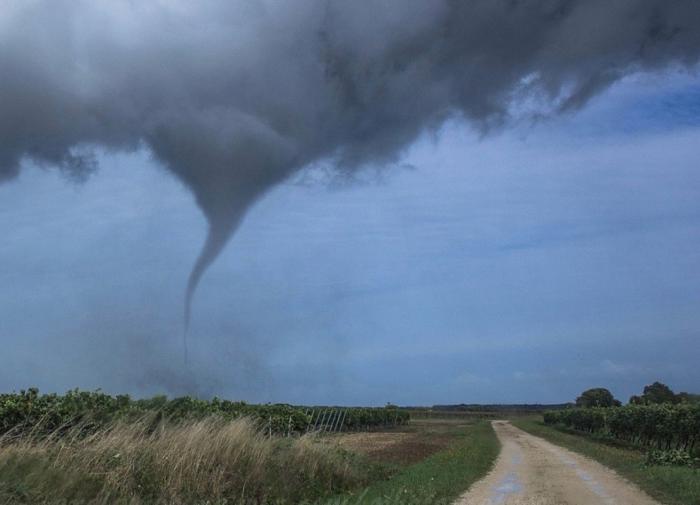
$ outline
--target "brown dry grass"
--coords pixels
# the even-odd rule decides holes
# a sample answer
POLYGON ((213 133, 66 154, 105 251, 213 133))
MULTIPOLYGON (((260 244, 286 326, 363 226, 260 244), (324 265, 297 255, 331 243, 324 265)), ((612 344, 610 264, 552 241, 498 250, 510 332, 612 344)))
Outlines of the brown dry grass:
POLYGON ((381 432, 357 433, 346 433, 329 437, 328 442, 347 450, 365 455, 370 461, 404 466, 416 463, 448 447, 461 434, 466 430, 471 423, 463 420, 447 419, 422 419, 405 426, 381 432))
POLYGON ((261 434, 250 420, 226 421, 214 417, 171 425, 146 419, 133 423, 118 423, 107 429, 85 436, 77 430, 58 436, 41 439, 3 440, 0 452, 0 500, 4 503, 126 503, 133 504, 158 503, 179 504, 200 502, 253 503, 293 503, 357 487, 365 483, 370 472, 348 455, 319 444, 309 437, 298 439, 270 439, 261 434))

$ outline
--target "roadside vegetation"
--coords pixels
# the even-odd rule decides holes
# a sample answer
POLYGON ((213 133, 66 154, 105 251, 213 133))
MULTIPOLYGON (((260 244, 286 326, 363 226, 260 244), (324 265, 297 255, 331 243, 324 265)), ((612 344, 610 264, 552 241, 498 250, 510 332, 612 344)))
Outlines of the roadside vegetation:
POLYGON ((260 432, 253 421, 245 418, 230 421, 214 416, 175 424, 159 421, 151 415, 136 421, 120 421, 86 435, 79 424, 66 431, 39 438, 28 436, 13 440, 3 439, 0 454, 0 502, 10 504, 67 503, 124 504, 257 503, 296 503, 315 500, 330 494, 361 488, 383 474, 381 469, 348 452, 331 450, 316 443, 312 435, 297 438, 269 437, 260 432))
POLYGON ((489 422, 481 419, 470 422, 456 424, 453 432, 454 440, 446 449, 436 453, 420 462, 406 467, 387 480, 379 481, 358 493, 329 500, 327 504, 352 505, 446 505, 452 503, 475 482, 482 478, 491 469, 500 450, 499 442, 489 422))
POLYGON ((256 405, 219 399, 203 400, 187 396, 171 399, 164 396, 135 400, 126 395, 113 396, 97 391, 93 392, 74 390, 63 395, 51 394, 40 394, 36 387, 16 393, 0 394, 0 435, 11 431, 16 435, 26 432, 39 433, 51 433, 57 430, 66 430, 79 423, 86 429, 97 429, 115 421, 138 419, 151 412, 171 421, 198 419, 214 415, 230 420, 244 417, 253 420, 259 428, 275 434, 296 435, 312 431, 324 431, 363 430, 407 424, 411 416, 408 412, 392 405, 380 408, 348 407, 295 406, 286 404, 272 404, 256 405))
MULTIPOLYGON (((677 454, 685 454, 684 462, 692 466, 700 452, 700 405, 695 396, 683 393, 677 395, 666 385, 656 382, 645 387, 642 396, 632 396, 629 404, 623 407, 606 388, 596 388, 585 391, 576 401, 577 408, 572 408, 546 411, 543 416, 545 424, 570 428, 579 432, 594 434, 598 437, 622 441, 634 446, 645 449, 654 449, 657 454, 661 451, 677 454)), ((674 458, 665 458, 672 462, 674 458)))
POLYGON ((95 392, 72 391, 65 395, 41 395, 34 389, 0 397, 0 503, 11 505, 88 504, 158 505, 163 504, 279 505, 294 504, 448 504, 488 470, 498 454, 498 442, 489 423, 476 417, 454 420, 424 419, 408 424, 408 414, 395 407, 343 409, 343 417, 329 414, 339 409, 274 405, 252 405, 222 400, 202 401, 190 398, 137 400, 95 392), (335 430, 344 418, 343 431, 335 430))
POLYGON ((700 504, 700 404, 697 396, 684 393, 676 394, 666 385, 657 382, 644 388, 642 395, 632 397, 628 405, 622 406, 605 388, 597 388, 586 391, 576 401, 577 407, 545 412, 543 416, 514 418, 511 423, 525 431, 592 458, 615 470, 663 503, 678 505, 700 504))

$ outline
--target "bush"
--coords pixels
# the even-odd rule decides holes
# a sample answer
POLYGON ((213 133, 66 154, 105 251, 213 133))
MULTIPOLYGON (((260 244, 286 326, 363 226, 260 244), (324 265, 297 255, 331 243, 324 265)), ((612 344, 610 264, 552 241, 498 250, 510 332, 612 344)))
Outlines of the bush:
POLYGON ((647 453, 646 465, 651 466, 655 465, 664 466, 680 466, 695 467, 700 466, 700 458, 693 458, 689 452, 681 450, 674 449, 672 450, 652 450, 647 453))
POLYGON ((608 407, 619 406, 622 404, 617 400, 615 399, 610 391, 604 388, 595 388, 584 391, 576 400, 576 407, 608 407))
POLYGON ((657 404, 655 405, 629 405, 624 407, 602 408, 578 408, 544 412, 544 423, 551 425, 560 425, 581 431, 606 435, 638 445, 666 450, 677 449, 692 453, 700 439, 700 404, 657 404))

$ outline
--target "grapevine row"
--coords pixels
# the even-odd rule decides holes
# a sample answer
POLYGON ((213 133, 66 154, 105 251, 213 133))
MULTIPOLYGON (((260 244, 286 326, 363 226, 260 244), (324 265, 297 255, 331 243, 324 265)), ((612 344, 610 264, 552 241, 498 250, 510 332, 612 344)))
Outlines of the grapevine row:
POLYGON ((272 404, 256 405, 219 399, 204 400, 188 397, 168 399, 164 396, 135 400, 126 395, 113 396, 100 392, 70 391, 64 395, 50 394, 39 394, 38 389, 33 388, 19 393, 0 394, 0 434, 54 433, 58 430, 66 430, 79 425, 87 430, 105 425, 116 420, 138 419, 148 414, 154 414, 159 419, 177 420, 199 418, 209 415, 218 415, 230 419, 245 417, 256 419, 263 430, 278 434, 304 433, 316 429, 329 431, 328 426, 332 419, 333 431, 348 430, 363 430, 381 426, 394 426, 408 423, 410 418, 408 412, 392 406, 383 408, 307 407, 284 404, 272 404))
POLYGON ((576 430, 605 435, 635 444, 662 449, 680 449, 692 452, 700 438, 700 404, 657 404, 655 405, 630 405, 622 407, 595 408, 576 408, 544 412, 544 423, 551 425, 562 425, 576 430))

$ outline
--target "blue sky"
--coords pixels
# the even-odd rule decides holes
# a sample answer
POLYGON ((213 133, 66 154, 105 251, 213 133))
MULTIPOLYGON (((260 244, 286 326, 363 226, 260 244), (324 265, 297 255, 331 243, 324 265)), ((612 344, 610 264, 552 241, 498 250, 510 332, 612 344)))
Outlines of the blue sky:
POLYGON ((623 401, 657 379, 676 389, 698 391, 700 379, 700 175, 697 164, 700 135, 700 80, 696 74, 671 73, 662 76, 636 75, 625 79, 577 113, 482 136, 456 121, 412 144, 393 168, 367 172, 353 182, 325 178, 322 167, 275 188, 250 211, 237 234, 204 278, 194 302, 190 364, 182 365, 182 298, 187 275, 205 236, 205 222, 188 191, 145 153, 100 153, 100 170, 82 185, 66 180, 57 171, 31 166, 17 180, 0 186, 0 330, 4 351, 0 357, 0 390, 12 390, 34 385, 57 392, 76 387, 146 395, 155 393, 217 395, 252 401, 349 404, 521 403, 572 401, 584 388, 606 386, 623 401))

